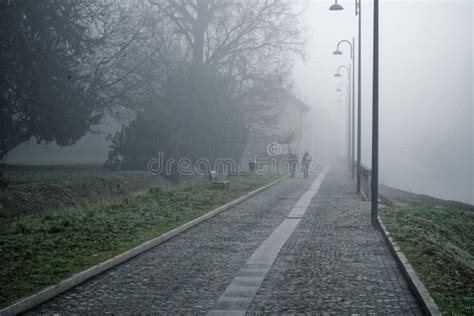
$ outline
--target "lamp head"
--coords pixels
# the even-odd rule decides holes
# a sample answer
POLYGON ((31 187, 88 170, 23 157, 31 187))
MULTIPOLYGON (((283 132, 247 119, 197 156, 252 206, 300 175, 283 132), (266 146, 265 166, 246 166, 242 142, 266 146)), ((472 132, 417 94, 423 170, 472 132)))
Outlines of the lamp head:
POLYGON ((334 11, 339 11, 344 9, 341 5, 336 2, 336 3, 330 6, 329 10, 334 11))
POLYGON ((333 76, 337 77, 341 77, 341 74, 339 73, 337 73, 333 76))
POLYGON ((332 53, 335 55, 342 55, 343 54, 342 51, 341 51, 337 49, 338 50, 336 50, 332 53))

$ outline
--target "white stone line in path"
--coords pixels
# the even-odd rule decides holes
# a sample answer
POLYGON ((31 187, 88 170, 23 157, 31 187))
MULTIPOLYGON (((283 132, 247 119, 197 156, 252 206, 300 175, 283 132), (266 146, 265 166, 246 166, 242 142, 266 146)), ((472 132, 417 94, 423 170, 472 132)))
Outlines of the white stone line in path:
POLYGON ((326 166, 320 174, 312 184, 310 188, 298 201, 290 212, 287 218, 301 218, 304 214, 310 203, 312 199, 318 191, 321 184, 327 173, 329 169, 326 166))
POLYGON ((239 271, 236 276, 218 299, 207 315, 244 315, 248 307, 252 301, 278 254, 285 243, 291 235, 306 211, 311 200, 316 194, 329 169, 325 167, 312 184, 310 188, 298 201, 293 208, 288 216, 256 250, 239 271))

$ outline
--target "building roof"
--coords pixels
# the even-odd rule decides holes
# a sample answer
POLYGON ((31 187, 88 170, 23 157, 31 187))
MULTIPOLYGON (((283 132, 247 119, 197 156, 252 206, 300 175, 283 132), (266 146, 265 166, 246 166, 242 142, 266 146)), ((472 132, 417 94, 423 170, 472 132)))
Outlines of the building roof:
POLYGON ((288 105, 293 106, 294 106, 300 111, 303 113, 305 113, 309 112, 311 108, 298 98, 295 96, 290 92, 284 89, 283 94, 286 98, 288 102, 288 105))

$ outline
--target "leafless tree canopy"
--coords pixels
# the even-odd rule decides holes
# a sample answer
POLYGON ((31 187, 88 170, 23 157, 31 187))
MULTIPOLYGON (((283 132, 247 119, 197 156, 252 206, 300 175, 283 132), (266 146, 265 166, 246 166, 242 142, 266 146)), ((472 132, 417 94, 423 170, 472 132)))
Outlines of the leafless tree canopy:
POLYGON ((289 2, 280 0, 237 0, 233 1, 227 0, 222 1, 214 0, 173 0, 169 1, 149 0, 151 4, 159 8, 173 24, 175 31, 186 43, 190 50, 190 57, 194 66, 209 65, 214 67, 241 82, 241 88, 249 86, 269 75, 283 77, 290 68, 290 52, 304 57, 304 33, 297 23, 298 13, 289 2))

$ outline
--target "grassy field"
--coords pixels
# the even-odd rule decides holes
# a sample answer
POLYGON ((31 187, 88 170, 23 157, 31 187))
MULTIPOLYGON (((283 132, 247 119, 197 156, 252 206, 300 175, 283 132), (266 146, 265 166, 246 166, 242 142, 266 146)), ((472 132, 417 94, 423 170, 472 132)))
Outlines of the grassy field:
POLYGON ((116 205, 109 206, 64 208, 16 217, 14 221, 0 223, 0 263, 0 306, 4 306, 23 296, 55 283, 71 275, 120 253, 202 215, 217 207, 278 178, 277 174, 264 176, 244 176, 231 178, 230 190, 211 189, 206 182, 172 188, 156 187, 145 193, 139 193, 116 205))
POLYGON ((441 208, 390 208, 381 210, 381 216, 388 229, 403 251, 432 296, 438 306, 445 315, 474 315, 474 213, 460 210, 441 208))
POLYGON ((90 207, 100 205, 110 205, 119 202, 134 193, 147 190, 152 187, 159 184, 167 184, 163 178, 151 176, 146 171, 114 172, 103 171, 99 166, 89 165, 71 166, 8 166, 5 175, 10 184, 7 188, 0 188, 0 222, 11 221, 20 216, 30 214, 36 214, 53 209, 76 207, 90 207))

